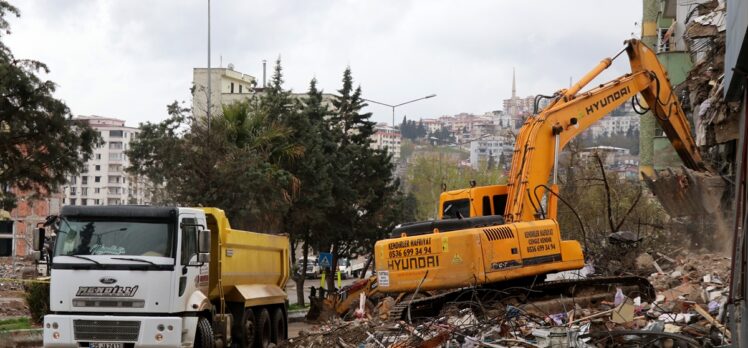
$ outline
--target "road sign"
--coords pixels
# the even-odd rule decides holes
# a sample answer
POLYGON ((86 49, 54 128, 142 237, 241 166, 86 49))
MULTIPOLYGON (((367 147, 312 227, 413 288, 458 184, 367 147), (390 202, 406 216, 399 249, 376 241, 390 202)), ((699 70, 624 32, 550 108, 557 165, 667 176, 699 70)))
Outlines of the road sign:
POLYGON ((320 253, 319 254, 319 259, 318 261, 320 268, 325 269, 325 268, 330 269, 332 269, 332 260, 333 258, 331 253, 326 253, 322 252, 320 253))

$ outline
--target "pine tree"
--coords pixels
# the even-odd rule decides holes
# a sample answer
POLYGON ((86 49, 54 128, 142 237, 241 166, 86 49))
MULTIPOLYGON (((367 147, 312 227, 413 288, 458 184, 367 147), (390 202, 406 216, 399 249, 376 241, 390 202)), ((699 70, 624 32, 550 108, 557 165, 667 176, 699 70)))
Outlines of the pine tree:
MULTIPOLYGON (((100 138, 96 132, 83 122, 73 120, 69 109, 62 101, 54 98, 55 84, 51 81, 41 79, 37 74, 50 72, 46 65, 38 61, 16 58, 8 47, 0 40, 0 122, 0 209, 11 210, 16 204, 15 189, 22 191, 32 191, 34 196, 42 196, 55 191, 66 182, 69 175, 78 173, 92 156, 93 148, 99 144, 100 138)), ((3 34, 10 33, 10 25, 4 17, 9 14, 20 18, 20 12, 6 1, 0 1, 0 39, 3 34)))

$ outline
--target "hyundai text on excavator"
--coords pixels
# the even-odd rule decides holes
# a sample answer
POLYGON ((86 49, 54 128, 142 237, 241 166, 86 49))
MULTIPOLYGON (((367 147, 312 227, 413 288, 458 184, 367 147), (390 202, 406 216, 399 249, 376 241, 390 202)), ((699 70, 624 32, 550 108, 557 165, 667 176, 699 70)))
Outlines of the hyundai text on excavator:
MULTIPOLYGON (((566 144, 601 118, 632 98, 641 107, 640 95, 648 105, 686 167, 699 172, 707 172, 692 135, 689 123, 672 88, 666 73, 652 50, 638 40, 632 39, 625 42, 625 48, 612 58, 606 58, 570 88, 557 91, 546 108, 527 119, 518 133, 507 185, 495 185, 443 192, 440 198, 440 220, 402 224, 394 230, 390 238, 376 242, 374 253, 378 293, 416 293, 434 290, 441 291, 442 295, 459 293, 459 289, 512 284, 530 279, 538 290, 568 292, 570 285, 581 289, 584 285, 635 286, 643 297, 653 296, 653 290, 645 279, 637 277, 614 277, 561 284, 542 283, 543 276, 552 272, 581 269, 586 261, 579 241, 563 240, 557 220, 558 202, 557 170, 559 154, 566 144), (628 55, 632 72, 584 92, 579 92, 625 51, 628 55)), ((395 310, 394 317, 402 314, 395 310)))

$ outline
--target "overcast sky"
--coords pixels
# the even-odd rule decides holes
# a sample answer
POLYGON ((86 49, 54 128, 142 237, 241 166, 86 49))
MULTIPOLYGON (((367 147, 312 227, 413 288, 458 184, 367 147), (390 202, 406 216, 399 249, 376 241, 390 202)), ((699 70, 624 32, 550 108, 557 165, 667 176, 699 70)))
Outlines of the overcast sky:
MULTIPOLYGON (((303 93, 314 76, 326 93, 338 90, 344 67, 351 66, 355 82, 362 86, 364 97, 392 105, 434 93, 439 96, 397 108, 398 123, 404 115, 415 119, 467 112, 479 114, 502 108, 501 101, 511 95, 512 68, 516 69, 518 95, 547 94, 569 85, 570 77, 578 78, 605 57, 614 55, 632 35, 639 36, 642 7, 641 1, 522 1, 444 1, 440 0, 394 1, 282 1, 212 0, 212 66, 234 64, 236 70, 261 78, 263 58, 273 63, 278 56, 282 58, 287 88, 303 93)), ((21 18, 12 20, 12 34, 5 39, 17 58, 34 58, 47 64, 52 71, 47 77, 59 85, 56 96, 64 100, 75 115, 100 115, 125 119, 132 127, 143 121, 158 121, 166 117, 166 105, 175 100, 189 100, 193 68, 207 65, 207 0, 109 1, 77 0, 12 1, 21 11, 21 18)), ((624 55, 599 81, 615 77, 629 70, 624 55)), ((368 107, 377 121, 391 121, 391 109, 374 105, 368 107)))

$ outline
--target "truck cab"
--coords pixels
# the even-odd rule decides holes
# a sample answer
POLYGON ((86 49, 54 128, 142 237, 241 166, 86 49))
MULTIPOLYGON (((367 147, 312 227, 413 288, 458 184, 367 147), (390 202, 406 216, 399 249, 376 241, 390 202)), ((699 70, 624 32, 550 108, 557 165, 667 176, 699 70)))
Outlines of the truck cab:
POLYGON ((151 346, 175 347, 190 346, 228 346, 232 341, 248 347, 257 342, 264 346, 285 336, 285 294, 282 289, 288 277, 288 251, 287 238, 231 229, 222 210, 210 208, 120 206, 64 206, 58 221, 57 236, 51 260, 50 314, 44 317, 44 347, 98 347, 117 348, 151 346), (261 276, 255 275, 260 267, 249 253, 262 248, 270 251, 257 257, 274 255, 278 260, 268 262, 261 276), (247 311, 251 312, 252 332, 246 332, 247 311), (244 268, 234 268, 234 260, 244 263, 244 268))

